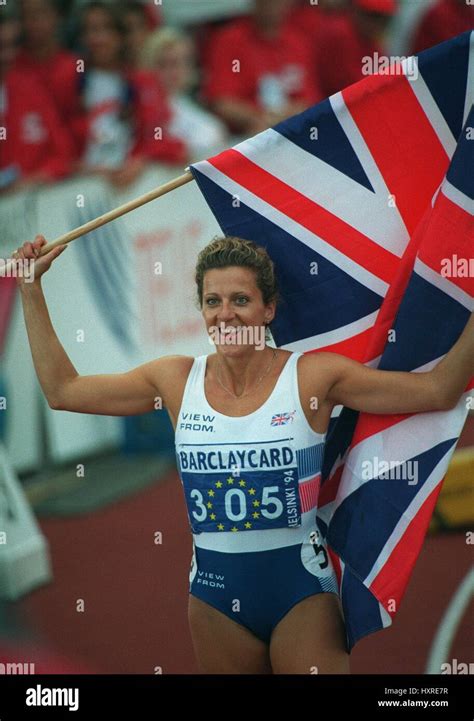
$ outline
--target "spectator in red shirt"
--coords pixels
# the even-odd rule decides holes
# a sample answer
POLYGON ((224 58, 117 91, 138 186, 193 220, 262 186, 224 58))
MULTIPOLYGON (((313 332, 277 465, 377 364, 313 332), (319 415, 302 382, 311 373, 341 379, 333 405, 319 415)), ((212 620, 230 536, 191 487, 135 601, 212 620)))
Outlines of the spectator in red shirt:
POLYGON ((466 0, 438 0, 423 16, 414 37, 412 48, 412 53, 417 53, 462 33, 466 31, 474 30, 474 4, 468 4, 466 0))
POLYGON ((382 55, 386 53, 384 46, 385 34, 391 19, 397 9, 396 0, 353 0, 351 11, 325 27, 323 32, 319 34, 317 48, 317 66, 320 84, 324 97, 328 97, 363 78, 363 58, 367 56, 373 57, 375 53, 382 55))
POLYGON ((0 125, 7 135, 2 141, 2 150, 0 162, 0 190, 13 190, 32 183, 53 181, 64 177, 72 170, 73 146, 70 136, 62 124, 54 106, 48 95, 38 83, 35 74, 14 68, 15 57, 18 50, 18 42, 20 27, 17 21, 0 15, 0 125))
POLYGON ((22 28, 22 47, 15 60, 15 67, 20 70, 26 70, 35 75, 38 81, 49 94, 64 124, 68 126, 77 110, 74 106, 75 98, 75 90, 78 81, 77 66, 77 57, 72 53, 62 48, 59 39, 60 7, 56 0, 21 0, 19 4, 22 28))
POLYGON ((154 74, 146 71, 127 70, 124 43, 126 30, 121 9, 103 2, 91 2, 84 8, 81 20, 83 45, 86 53, 86 70, 80 85, 80 95, 84 111, 75 124, 76 132, 82 137, 83 151, 81 169, 86 172, 96 172, 104 175, 117 185, 125 185, 133 181, 143 170, 147 161, 186 162, 186 149, 183 143, 171 135, 167 127, 171 116, 165 95, 154 74))
POLYGON ((204 84, 204 96, 218 115, 225 121, 233 132, 252 134, 260 131, 304 109, 319 99, 320 95, 316 82, 310 46, 304 34, 295 29, 288 20, 289 0, 255 0, 253 16, 234 21, 216 32, 207 55, 204 84))

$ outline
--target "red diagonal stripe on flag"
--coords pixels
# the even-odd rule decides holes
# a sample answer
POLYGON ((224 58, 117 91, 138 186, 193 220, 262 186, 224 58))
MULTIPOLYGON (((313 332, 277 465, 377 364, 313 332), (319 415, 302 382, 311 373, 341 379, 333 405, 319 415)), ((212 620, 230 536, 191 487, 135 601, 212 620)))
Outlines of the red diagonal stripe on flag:
POLYGON ((414 232, 418 223, 448 167, 449 158, 412 89, 410 81, 404 76, 387 76, 385 85, 381 75, 367 77, 363 81, 350 86, 342 92, 344 100, 368 147, 376 164, 386 183, 389 193, 395 196, 395 202, 410 235, 414 232), (370 103, 366 100, 372 92, 370 103), (395 153, 397 162, 393 162, 395 153))
POLYGON ((356 445, 364 441, 368 438, 376 434, 396 425, 401 422, 411 417, 412 414, 398 414, 382 415, 376 414, 360 413, 358 420, 353 436, 351 444, 351 449, 356 445))
POLYGON ((304 195, 248 159, 235 149, 231 149, 207 161, 217 169, 267 203, 312 232, 359 265, 389 284, 398 267, 399 259, 396 255, 385 249, 304 195))
POLYGON ((474 276, 470 274, 468 262, 473 253, 474 218, 463 209, 454 203, 441 192, 437 198, 435 209, 430 220, 430 231, 429 242, 422 242, 419 253, 420 260, 441 276, 447 277, 454 284, 470 295, 474 296, 474 276), (460 266, 455 260, 464 259, 464 267, 460 266))
POLYGON ((433 490, 410 523, 378 574, 370 586, 371 590, 384 606, 393 617, 397 611, 390 611, 387 607, 390 601, 395 600, 397 610, 410 576, 428 527, 442 484, 442 479, 433 490))
POLYGON ((307 351, 309 353, 315 353, 323 351, 337 353, 358 361, 361 362, 365 362, 368 343, 373 332, 373 327, 338 342, 321 347, 313 350, 307 351))

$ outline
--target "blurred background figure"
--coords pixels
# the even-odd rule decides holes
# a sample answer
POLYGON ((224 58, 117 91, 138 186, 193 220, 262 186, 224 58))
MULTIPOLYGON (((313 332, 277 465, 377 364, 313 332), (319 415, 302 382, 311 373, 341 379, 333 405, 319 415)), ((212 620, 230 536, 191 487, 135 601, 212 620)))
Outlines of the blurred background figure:
POLYGON ((181 139, 187 146, 192 157, 198 158, 214 150, 224 149, 227 137, 225 126, 221 121, 193 100, 189 93, 197 84, 197 70, 193 40, 182 31, 170 28, 159 29, 149 37, 142 54, 143 64, 158 73, 161 82, 167 94, 172 114, 169 129, 173 136, 181 139))
POLYGON ((292 0, 255 0, 253 15, 235 20, 215 33, 205 60, 204 97, 233 133, 253 134, 271 126, 287 117, 298 113, 321 98, 321 94, 317 86, 312 51, 305 34, 294 27, 289 18, 292 0))
POLYGON ((324 32, 319 33, 317 45, 317 67, 322 95, 327 97, 362 79, 363 57, 376 54, 386 54, 386 36, 391 19, 397 13, 397 0, 353 0, 348 13, 342 14, 324 27, 324 32))
POLYGON ((37 80, 49 94, 51 102, 54 104, 63 123, 67 125, 71 122, 75 112, 74 104, 75 100, 74 91, 77 81, 77 56, 62 46, 61 41, 61 23, 62 19, 61 10, 62 6, 59 0, 20 0, 19 5, 21 23, 22 41, 21 48, 15 60, 15 67, 21 70, 26 70, 34 74, 37 80))
POLYGON ((66 128, 62 123, 51 97, 38 81, 38 77, 35 73, 14 67, 19 47, 20 26, 17 20, 3 13, 0 16, 0 126, 5 129, 8 142, 3 141, 0 159, 0 190, 15 190, 32 183, 48 182, 65 177, 71 172, 74 153, 72 140, 66 128))
POLYGON ((349 7, 350 0, 319 0, 317 4, 313 4, 308 0, 295 0, 289 16, 291 22, 295 28, 307 35, 309 40, 315 45, 315 41, 320 31, 325 27, 326 23, 346 13, 349 7))
POLYGON ((127 65, 132 68, 138 68, 140 65, 140 56, 148 37, 157 27, 160 23, 160 17, 149 12, 152 7, 158 7, 136 0, 131 0, 124 4, 123 12, 126 31, 125 49, 127 65))
POLYGON ((411 53, 417 53, 462 33, 474 29, 474 5, 466 0, 437 0, 433 6, 429 8, 422 18, 415 33, 411 53))
POLYGON ((295 0, 290 10, 289 17, 289 21, 298 32, 302 33, 306 36, 312 55, 312 68, 317 71, 319 60, 318 50, 319 50, 320 37, 326 32, 327 28, 332 22, 337 21, 347 15, 350 5, 350 0, 319 0, 317 4, 313 4, 307 0, 295 0))
POLYGON ((127 185, 138 177, 149 160, 184 163, 187 157, 185 145, 168 131, 170 112, 164 92, 155 76, 149 73, 128 68, 126 60, 126 27, 123 13, 120 7, 102 2, 91 2, 82 10, 81 37, 86 59, 86 69, 77 88, 83 110, 75 124, 75 130, 80 138, 83 152, 81 167, 82 171, 102 174, 116 185, 127 185))

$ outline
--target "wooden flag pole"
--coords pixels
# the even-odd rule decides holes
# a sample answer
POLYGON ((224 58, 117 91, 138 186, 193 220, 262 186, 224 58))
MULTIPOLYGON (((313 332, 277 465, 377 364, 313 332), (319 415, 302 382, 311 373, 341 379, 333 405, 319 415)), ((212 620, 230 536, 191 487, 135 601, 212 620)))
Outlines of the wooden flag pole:
MULTIPOLYGON (((58 246, 67 244, 76 239, 153 200, 164 195, 181 186, 193 180, 193 175, 188 168, 185 173, 166 183, 146 193, 111 210, 64 234, 43 246, 40 252, 39 257, 43 256, 58 246)), ((15 261, 9 260, 0 269, 0 277, 6 275, 15 261)))

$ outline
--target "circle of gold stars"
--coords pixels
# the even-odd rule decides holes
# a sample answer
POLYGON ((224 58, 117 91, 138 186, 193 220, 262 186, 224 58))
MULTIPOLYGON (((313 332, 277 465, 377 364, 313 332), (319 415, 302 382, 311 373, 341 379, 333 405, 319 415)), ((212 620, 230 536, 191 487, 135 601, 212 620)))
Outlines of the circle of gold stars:
MULTIPOLYGON (((230 476, 224 482, 219 480, 214 483, 214 488, 219 489, 224 488, 226 483, 229 486, 238 486, 246 491, 250 497, 254 497, 257 491, 254 487, 247 488, 247 482, 243 479, 230 476)), ((261 504, 257 498, 252 499, 252 505, 255 510, 252 513, 252 519, 257 520, 260 516, 260 512, 257 510, 261 504)), ((217 494, 213 487, 207 491, 209 499, 206 505, 207 509, 212 511, 213 505, 212 500, 217 494)), ((249 520, 244 523, 244 530, 252 530, 252 524, 249 520)), ((218 531, 225 531, 225 525, 217 522, 216 527, 218 531)), ((216 514, 211 512, 208 517, 215 522, 216 519, 216 514)), ((238 532, 240 529, 235 525, 229 529, 232 532, 238 532)))

